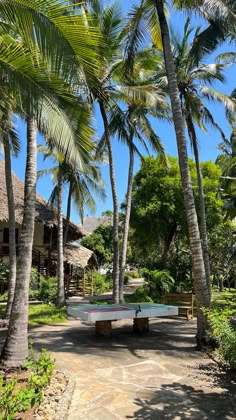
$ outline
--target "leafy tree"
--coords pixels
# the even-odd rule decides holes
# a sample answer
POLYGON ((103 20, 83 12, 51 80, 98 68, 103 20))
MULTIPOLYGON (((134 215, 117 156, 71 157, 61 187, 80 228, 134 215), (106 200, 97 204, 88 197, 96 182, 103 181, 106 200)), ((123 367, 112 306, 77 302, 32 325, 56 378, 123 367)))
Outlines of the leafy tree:
POLYGON ((108 265, 112 263, 113 252, 112 239, 113 241, 112 234, 113 236, 112 229, 112 225, 100 225, 89 235, 81 240, 81 244, 94 252, 97 258, 99 266, 104 266, 108 265))
MULTIPOLYGON (((168 157, 169 163, 169 168, 164 167, 159 158, 145 158, 140 169, 134 179, 131 219, 132 235, 131 242, 132 254, 137 254, 136 262, 144 263, 152 268, 169 268, 172 264, 173 254, 180 258, 179 248, 173 251, 173 247, 183 246, 189 256, 189 243, 187 243, 187 229, 182 189, 181 186, 180 173, 177 159, 172 157, 168 157)), ((210 232, 221 220, 221 214, 223 203, 217 195, 219 185, 220 169, 212 162, 207 161, 201 164, 205 192, 207 215, 207 227, 210 232)), ((196 169, 193 161, 189 160, 195 198, 197 205, 199 200, 196 169)), ((173 275, 176 277, 176 273, 172 270, 173 275)), ((188 258, 187 265, 189 265, 189 257, 188 258)))
POLYGON ((221 222, 216 225, 209 235, 210 244, 210 251, 212 264, 212 268, 213 282, 223 291, 225 281, 228 287, 232 286, 236 288, 236 249, 235 224, 229 220, 225 220, 222 216, 221 222))

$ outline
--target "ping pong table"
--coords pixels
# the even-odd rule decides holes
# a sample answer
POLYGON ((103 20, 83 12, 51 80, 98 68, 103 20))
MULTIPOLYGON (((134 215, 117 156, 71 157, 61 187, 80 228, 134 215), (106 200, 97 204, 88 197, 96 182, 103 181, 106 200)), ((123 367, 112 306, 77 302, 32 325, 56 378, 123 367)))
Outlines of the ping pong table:
POLYGON ((89 322, 95 322, 96 335, 105 336, 110 336, 112 331, 112 321, 126 319, 133 319, 133 330, 136 332, 143 332, 149 330, 149 317, 165 317, 178 315, 178 307, 161 304, 151 304, 137 303, 135 304, 131 304, 117 305, 113 304, 103 305, 92 305, 70 306, 66 309, 69 315, 89 322))

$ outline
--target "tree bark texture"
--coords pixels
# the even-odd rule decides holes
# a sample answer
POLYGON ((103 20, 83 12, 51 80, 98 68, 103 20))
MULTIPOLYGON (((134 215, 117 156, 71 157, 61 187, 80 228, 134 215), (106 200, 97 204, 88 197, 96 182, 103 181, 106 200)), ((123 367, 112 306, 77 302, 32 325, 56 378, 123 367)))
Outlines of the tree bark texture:
POLYGON ((199 196, 200 220, 200 226, 202 242, 202 246, 204 263, 207 283, 209 288, 209 293, 211 296, 211 292, 210 273, 211 275, 210 264, 209 253, 207 231, 206 221, 205 202, 202 175, 199 157, 198 147, 196 134, 193 122, 190 114, 187 113, 186 120, 187 125, 189 134, 191 140, 194 153, 197 176, 199 196))
POLYGON ((169 252, 171 244, 176 233, 177 226, 176 224, 174 225, 170 225, 170 229, 164 242, 164 247, 161 259, 161 267, 162 269, 166 269, 167 259, 169 252))
POLYGON ((64 246, 64 248, 67 242, 69 229, 70 218, 71 210, 72 192, 72 182, 70 182, 69 187, 68 197, 67 202, 67 214, 65 226, 64 237, 63 242, 64 246))
POLYGON ((57 248, 57 275, 58 279, 57 298, 57 304, 60 308, 61 307, 65 305, 65 298, 64 277, 64 263, 63 240, 63 220, 62 207, 63 185, 63 181, 62 172, 60 164, 59 163, 58 180, 58 225, 57 248))
POLYGON ((37 129, 34 119, 28 117, 27 126, 27 152, 25 178, 24 195, 24 210, 22 226, 19 245, 19 255, 17 263, 17 272, 14 298, 10 317, 8 333, 1 356, 2 364, 6 366, 22 366, 28 354, 28 302, 29 284, 32 261, 32 253, 34 232, 35 214, 36 186, 37 175, 36 160, 37 155, 36 138, 37 129))
POLYGON ((129 149, 129 154, 130 158, 129 163, 128 180, 126 198, 126 209, 124 225, 123 234, 122 248, 121 252, 120 275, 119 286, 120 302, 122 302, 123 304, 124 298, 123 294, 124 290, 124 279, 127 251, 128 240, 129 226, 131 209, 132 197, 133 176, 134 160, 134 151, 132 146, 133 140, 134 139, 131 139, 129 149))
POLYGON ((108 149, 109 162, 110 178, 112 192, 113 206, 113 303, 119 303, 119 237, 118 232, 119 224, 118 201, 116 186, 114 164, 112 148, 109 130, 109 126, 105 109, 103 102, 99 102, 100 110, 103 121, 105 134, 106 142, 108 149))
POLYGON ((184 128, 184 122, 182 113, 178 87, 177 83, 176 72, 171 47, 168 27, 164 12, 163 0, 153 0, 158 15, 162 39, 165 64, 168 82, 175 131, 177 143, 182 186, 188 227, 192 260, 197 312, 197 344, 200 349, 205 337, 207 326, 207 319, 200 308, 210 306, 210 299, 209 290, 206 279, 204 263, 201 244, 195 205, 189 170, 187 150, 184 128))
POLYGON ((8 133, 7 131, 3 136, 3 140, 5 161, 5 174, 7 195, 8 205, 9 227, 9 269, 8 292, 8 297, 6 309, 5 314, 5 318, 9 320, 12 307, 14 297, 16 276, 16 246, 15 223, 15 212, 14 195, 12 179, 11 164, 11 154, 8 133))

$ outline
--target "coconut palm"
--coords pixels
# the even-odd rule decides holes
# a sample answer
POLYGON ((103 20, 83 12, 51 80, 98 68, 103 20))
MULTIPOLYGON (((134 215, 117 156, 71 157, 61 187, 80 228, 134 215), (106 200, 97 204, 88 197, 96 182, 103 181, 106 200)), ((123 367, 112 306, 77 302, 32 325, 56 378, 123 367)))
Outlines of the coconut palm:
POLYGON ((58 271, 57 275, 58 279, 58 287, 57 302, 58 306, 63 306, 65 303, 63 257, 63 247, 65 247, 67 241, 70 218, 72 198, 79 213, 81 220, 83 220, 85 206, 91 210, 89 211, 96 211, 96 206, 95 201, 91 193, 91 189, 99 198, 104 198, 105 194, 99 168, 93 164, 83 163, 83 165, 78 165, 77 168, 66 161, 64 155, 54 148, 52 148, 45 146, 39 146, 38 150, 44 154, 44 159, 50 157, 54 161, 56 165, 45 170, 38 171, 38 176, 42 176, 46 174, 51 174, 54 185, 54 188, 48 201, 53 205, 57 204, 58 226, 58 271), (64 233, 63 236, 63 216, 62 211, 63 191, 63 187, 65 184, 69 184, 69 189, 67 201, 67 215, 64 233))
POLYGON ((197 13, 208 22, 208 26, 201 32, 200 32, 195 40, 195 54, 196 60, 200 61, 203 54, 209 53, 216 49, 218 45, 225 41, 235 42, 236 36, 236 5, 234 0, 174 0, 173 3, 177 9, 182 9, 189 12, 197 13))
POLYGON ((3 145, 5 161, 5 169, 6 187, 8 203, 9 223, 9 269, 8 292, 8 297, 7 304, 5 312, 5 318, 9 319, 13 301, 15 288, 16 272, 16 250, 15 227, 15 215, 14 196, 12 180, 11 163, 11 154, 17 156, 19 152, 19 140, 12 121, 12 108, 10 99, 8 96, 7 103, 8 105, 3 104, 0 120, 1 140, 3 145))
MULTIPOLYGON (((196 60, 195 49, 196 40, 200 32, 200 27, 196 30, 190 44, 189 39, 192 34, 193 30, 190 26, 190 20, 187 19, 184 29, 183 39, 179 39, 173 32, 172 37, 172 48, 176 69, 177 80, 179 89, 182 109, 195 159, 197 175, 199 195, 200 220, 203 254, 206 275, 210 290, 210 266, 208 246, 205 206, 205 201, 200 163, 197 137, 195 125, 204 131, 207 131, 206 124, 218 130, 224 140, 225 136, 218 124, 216 123, 212 114, 205 104, 205 102, 213 101, 217 101, 221 103, 231 110, 235 109, 233 100, 226 95, 213 88, 212 85, 215 81, 224 81, 223 70, 229 64, 222 64, 216 63, 210 64, 206 64, 202 61, 198 64, 196 60)), ((157 80, 161 79, 163 84, 165 83, 165 69, 160 67, 157 71, 157 80)))
MULTIPOLYGON (((227 218, 228 217, 234 220, 236 212, 236 172, 236 112, 228 111, 226 113, 230 125, 232 130, 231 134, 230 139, 225 139, 218 147, 222 152, 217 158, 216 162, 220 167, 222 171, 221 184, 220 193, 222 198, 225 202, 224 207, 227 218)), ((232 92, 231 96, 234 100, 236 97, 236 89, 232 92)))
MULTIPOLYGON (((199 347, 201 347, 206 333, 207 325, 207 320, 201 309, 203 306, 208 307, 210 304, 210 297, 208 285, 206 279, 204 263, 199 230, 195 205, 188 163, 187 145, 186 144, 184 119, 182 113, 181 104, 178 87, 176 71, 174 60, 172 52, 168 25, 166 20, 164 2, 163 0, 142 0, 140 6, 136 6, 131 16, 130 24, 130 34, 129 36, 132 40, 132 24, 135 22, 133 34, 136 34, 133 51, 139 47, 144 38, 137 37, 137 30, 138 26, 144 28, 140 25, 144 20, 149 22, 149 25, 158 32, 158 27, 161 35, 166 72, 168 83, 172 113, 177 144, 181 177, 187 221, 188 225, 190 244, 192 259, 197 309, 197 342, 199 347), (138 12, 139 14, 138 25, 137 20, 138 12)), ((129 59, 129 47, 127 47, 127 59, 129 59)))
POLYGON ((110 117, 109 124, 109 128, 111 135, 115 136, 129 147, 129 163, 127 189, 125 203, 125 213, 123 233, 120 267, 120 301, 123 302, 123 294, 124 276, 126 261, 128 238, 130 216, 132 195, 133 174, 134 164, 134 157, 135 153, 142 158, 142 156, 138 148, 135 143, 136 139, 149 153, 148 145, 163 157, 163 159, 167 164, 167 159, 165 153, 164 148, 159 137, 152 128, 149 120, 148 119, 148 115, 157 118, 168 118, 167 106, 163 100, 164 96, 160 98, 159 109, 156 107, 150 107, 146 104, 141 105, 130 104, 127 110, 123 110, 117 105, 110 117))
POLYGON ((114 162, 111 138, 109 130, 108 113, 115 90, 116 85, 113 78, 114 72, 119 65, 121 60, 119 56, 122 43, 120 34, 123 21, 123 17, 118 3, 113 3, 106 6, 101 1, 94 0, 86 2, 83 8, 85 21, 89 30, 91 24, 99 30, 99 42, 97 48, 98 59, 99 65, 97 69, 94 73, 97 80, 96 87, 90 85, 90 81, 85 78, 85 82, 90 99, 95 103, 97 101, 104 127, 104 135, 107 147, 108 153, 110 180, 112 193, 113 207, 113 302, 119 303, 119 245, 118 236, 119 216, 118 209, 119 211, 115 174, 114 162))
MULTIPOLYGON (((77 100, 73 98, 73 92, 69 86, 69 77, 63 78, 67 68, 69 76, 82 63, 89 73, 93 67, 94 50, 88 48, 92 38, 87 42, 88 34, 81 18, 77 19, 78 14, 70 18, 67 11, 62 3, 54 4, 46 0, 39 2, 34 0, 29 4, 23 0, 0 2, 1 29, 0 40, 0 60, 1 76, 4 81, 4 88, 13 91, 19 112, 27 120, 27 153, 23 223, 20 237, 15 294, 10 318, 8 334, 2 353, 2 362, 6 365, 20 365, 27 356, 28 352, 27 327, 28 321, 28 290, 31 261, 34 226, 36 174, 36 138, 37 126, 46 137, 57 143, 58 147, 65 152, 68 158, 72 157, 78 161, 80 153, 75 146, 77 136, 75 136, 77 100), (81 47, 75 41, 75 37, 80 34, 85 39, 81 47), (92 60, 89 65, 90 51, 92 60), (65 40, 59 43, 58 38, 65 40), (65 53, 66 46, 69 54, 65 53)), ((84 126, 83 133, 79 137, 82 141, 80 151, 85 154, 92 150, 86 137, 91 131, 84 126)), ((76 82, 79 78, 78 72, 73 75, 76 82)))

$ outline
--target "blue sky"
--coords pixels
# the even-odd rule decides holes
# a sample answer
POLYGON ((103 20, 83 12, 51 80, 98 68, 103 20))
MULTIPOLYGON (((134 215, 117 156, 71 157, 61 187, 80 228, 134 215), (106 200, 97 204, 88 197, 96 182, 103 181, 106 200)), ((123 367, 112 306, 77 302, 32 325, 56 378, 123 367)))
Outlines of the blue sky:
MULTIPOLYGON (((119 202, 121 203, 125 196, 127 180, 128 158, 128 153, 125 147, 119 143, 114 139, 113 144, 113 148, 117 186, 119 202)), ((200 156, 201 160, 215 160, 218 154, 217 145, 221 142, 221 138, 215 130, 211 129, 207 135, 198 130, 198 137, 200 149, 200 156)), ((161 138, 168 154, 177 156, 177 152, 175 136, 172 125, 163 122, 153 121, 153 127, 161 138)), ((17 121, 17 127, 21 140, 22 150, 18 159, 13 159, 13 169, 19 178, 24 179, 26 138, 25 125, 19 118, 17 121)), ((108 209, 112 209, 112 200, 109 179, 109 170, 108 166, 102 166, 102 174, 107 186, 107 198, 105 202, 97 202, 97 210, 96 215, 100 215, 104 211, 108 209)), ((225 117, 225 112, 223 106, 216 104, 210 104, 209 107, 213 114, 217 122, 228 137, 230 134, 230 129, 225 117)), ((226 84, 217 83, 214 87, 229 95, 235 87, 235 66, 225 70, 226 84)), ((37 191, 46 199, 48 199, 52 190, 52 183, 49 176, 46 176, 39 180, 37 186, 37 191)), ((187 16, 182 13, 171 12, 171 21, 174 28, 177 32, 181 34, 187 16)), ((98 112, 96 112, 96 125, 99 137, 103 132, 103 126, 98 112)), ((43 162, 41 156, 38 156, 38 170, 50 166, 50 163, 43 162)), ((223 52, 236 50, 232 46, 224 46, 217 50, 217 54, 223 52)), ((79 217, 74 208, 72 212, 72 220, 77 223, 79 222, 79 217)), ((139 159, 136 157, 135 166, 135 172, 139 169, 140 165, 139 159)), ((124 2, 120 2, 125 5, 125 10, 132 2, 124 2)), ((199 24, 200 20, 195 19, 191 21, 195 24, 199 24)), ((42 138, 38 135, 38 142, 42 143, 42 138)), ((213 61, 214 57, 209 57, 208 62, 213 61)), ((66 202, 66 190, 65 192, 64 206, 66 202)), ((85 215, 89 213, 85 209, 85 215)), ((191 157, 191 151, 189 153, 191 157)))

